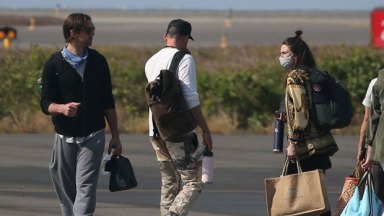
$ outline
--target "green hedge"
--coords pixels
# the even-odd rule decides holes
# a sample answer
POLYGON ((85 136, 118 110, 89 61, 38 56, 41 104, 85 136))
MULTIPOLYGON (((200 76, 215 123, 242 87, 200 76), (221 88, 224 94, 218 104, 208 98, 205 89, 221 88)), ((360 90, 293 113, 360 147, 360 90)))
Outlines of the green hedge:
MULTIPOLYGON (((231 117, 237 128, 246 131, 259 132, 273 121, 272 116, 283 97, 283 82, 286 72, 279 66, 278 59, 280 47, 254 46, 245 46, 243 47, 231 47, 225 50, 218 48, 195 48, 192 52, 196 60, 198 71, 198 87, 203 110, 208 118, 223 114, 231 117)), ((44 63, 56 49, 33 46, 26 50, 12 50, 0 53, 0 63, 1 67, 0 76, 2 83, 0 87, 0 122, 11 119, 16 124, 25 124, 30 115, 41 115, 39 105, 39 92, 36 81, 39 77, 44 63)), ((341 45, 331 46, 313 46, 313 52, 317 61, 319 69, 326 69, 334 76, 344 81, 347 85, 351 93, 355 109, 355 120, 353 124, 358 124, 362 114, 362 108, 361 103, 370 80, 376 76, 378 70, 384 67, 384 60, 382 51, 367 47, 361 47, 341 45)), ((144 95, 146 80, 144 73, 144 67, 146 60, 160 47, 144 48, 122 47, 96 47, 96 49, 107 57, 111 70, 116 101, 122 109, 125 118, 119 120, 122 125, 135 118, 146 118, 147 112, 144 95)))

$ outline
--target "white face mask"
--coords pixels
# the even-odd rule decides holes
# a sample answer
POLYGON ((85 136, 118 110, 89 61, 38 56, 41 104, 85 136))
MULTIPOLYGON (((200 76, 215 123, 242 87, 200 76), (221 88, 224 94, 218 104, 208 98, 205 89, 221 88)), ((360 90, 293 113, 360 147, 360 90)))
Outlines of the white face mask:
POLYGON ((288 68, 292 66, 293 60, 293 55, 286 57, 281 57, 280 55, 279 59, 281 66, 285 67, 283 68, 288 68))

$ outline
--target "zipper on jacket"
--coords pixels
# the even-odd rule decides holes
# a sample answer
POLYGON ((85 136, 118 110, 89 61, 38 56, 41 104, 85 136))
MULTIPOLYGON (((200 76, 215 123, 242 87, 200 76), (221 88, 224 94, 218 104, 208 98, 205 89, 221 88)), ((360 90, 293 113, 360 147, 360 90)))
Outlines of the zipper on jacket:
MULTIPOLYGON (((86 98, 85 92, 86 94, 85 87, 85 80, 86 70, 87 66, 85 66, 83 75, 82 80, 82 103, 83 103, 81 107, 82 109, 83 114, 82 123, 82 130, 83 136, 85 136, 87 135, 85 131, 86 129, 86 102, 85 98, 86 98)), ((87 65, 87 62, 86 63, 87 65)))

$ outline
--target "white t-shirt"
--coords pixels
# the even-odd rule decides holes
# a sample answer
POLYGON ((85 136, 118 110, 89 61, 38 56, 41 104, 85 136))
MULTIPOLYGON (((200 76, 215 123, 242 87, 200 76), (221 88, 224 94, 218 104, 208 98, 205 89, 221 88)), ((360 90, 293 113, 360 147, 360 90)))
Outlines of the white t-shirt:
MULTIPOLYGON (((191 109, 199 105, 200 104, 199 97, 197 90, 196 69, 195 63, 193 57, 189 54, 185 54, 178 66, 177 71, 177 75, 181 82, 181 90, 183 94, 188 108, 191 109)), ((179 50, 171 47, 167 47, 162 49, 151 57, 145 64, 145 72, 148 82, 155 80, 158 76, 161 70, 165 69, 169 69, 174 54, 179 50)), ((149 136, 153 136, 153 129, 152 114, 149 108, 149 136)))
POLYGON ((371 107, 372 101, 372 89, 374 84, 376 83, 377 79, 378 78, 373 78, 375 79, 372 79, 370 83, 366 92, 366 94, 364 100, 363 99, 362 104, 366 107, 371 107))

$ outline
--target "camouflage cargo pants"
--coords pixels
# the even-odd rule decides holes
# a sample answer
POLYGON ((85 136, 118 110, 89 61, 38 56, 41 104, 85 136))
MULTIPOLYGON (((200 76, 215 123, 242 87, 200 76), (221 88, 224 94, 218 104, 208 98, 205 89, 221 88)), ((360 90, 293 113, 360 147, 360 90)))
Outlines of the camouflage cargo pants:
POLYGON ((188 211, 191 206, 196 200, 202 189, 201 174, 201 161, 196 162, 191 159, 192 153, 196 150, 198 143, 197 138, 195 133, 190 133, 185 137, 183 142, 172 143, 163 141, 161 138, 150 137, 150 141, 155 151, 159 163, 162 181, 160 208, 161 216, 168 216, 172 212, 180 216, 184 216, 188 214, 188 211))

